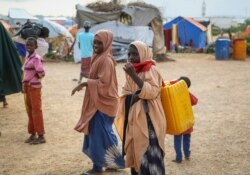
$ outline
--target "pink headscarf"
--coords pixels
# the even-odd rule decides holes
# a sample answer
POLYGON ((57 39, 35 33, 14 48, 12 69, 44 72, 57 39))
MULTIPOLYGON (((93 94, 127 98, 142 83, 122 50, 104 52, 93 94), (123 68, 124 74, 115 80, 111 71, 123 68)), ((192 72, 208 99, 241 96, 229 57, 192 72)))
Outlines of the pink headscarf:
POLYGON ((85 92, 84 102, 83 102, 81 118, 80 119, 75 127, 75 130, 88 134, 89 130, 88 125, 89 127, 89 122, 95 114, 97 110, 102 112, 111 117, 115 117, 118 107, 118 86, 115 67, 115 61, 112 54, 112 44, 113 34, 109 31, 105 30, 101 30, 96 33, 95 38, 99 40, 103 43, 103 52, 99 54, 94 54, 91 61, 91 66, 90 73, 89 77, 87 81, 88 85, 85 92))
POLYGON ((102 59, 102 60, 106 59, 107 56, 112 58, 114 61, 115 64, 115 61, 112 54, 112 46, 113 36, 112 32, 111 32, 107 30, 100 30, 95 34, 95 38, 101 41, 102 41, 103 45, 103 49, 104 51, 100 54, 98 54, 94 53, 91 61, 91 66, 96 60, 97 59, 102 59))

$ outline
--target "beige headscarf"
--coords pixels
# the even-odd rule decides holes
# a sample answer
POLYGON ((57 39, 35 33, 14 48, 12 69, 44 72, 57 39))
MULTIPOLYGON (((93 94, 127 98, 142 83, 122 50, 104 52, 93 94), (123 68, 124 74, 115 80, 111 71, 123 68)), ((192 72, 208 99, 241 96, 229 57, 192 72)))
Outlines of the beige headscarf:
POLYGON ((135 41, 131 43, 130 44, 130 45, 134 45, 137 49, 139 53, 140 58, 140 62, 149 61, 154 61, 153 58, 153 56, 152 49, 147 46, 144 42, 140 41, 135 41))
MULTIPOLYGON (((140 100, 134 104, 130 108, 128 118, 128 124, 126 130, 125 153, 126 151, 126 166, 130 167, 134 167, 138 171, 139 171, 142 159, 148 147, 149 143, 148 129, 146 116, 145 112, 143 108, 143 100, 140 100)), ((139 95, 140 99, 146 99, 148 102, 149 109, 149 113, 160 147, 164 152, 164 142, 166 127, 166 122, 164 113, 160 97, 160 92, 163 79, 158 69, 154 64, 148 71, 138 73, 138 75, 144 82, 143 86, 139 95)), ((123 138, 123 130, 125 115, 125 100, 127 95, 132 94, 139 89, 137 85, 130 77, 126 75, 126 81, 122 89, 122 94, 123 94, 120 98, 120 102, 118 110, 117 117, 115 120, 115 125, 118 133, 121 139, 123 138)), ((152 52, 148 46, 144 43, 140 41, 135 41, 130 44, 135 46, 138 51, 140 56, 141 62, 148 61, 152 61, 152 52)))
POLYGON ((88 80, 87 79, 88 86, 85 93, 81 117, 76 126, 75 125, 75 130, 88 134, 88 128, 89 122, 92 118, 96 112, 98 110, 102 112, 111 117, 114 117, 116 114, 118 106, 118 86, 115 67, 115 61, 112 55, 112 45, 113 35, 110 31, 104 30, 99 30, 95 35, 95 39, 102 41, 104 50, 101 54, 94 54, 91 61, 91 65, 90 74, 88 80))

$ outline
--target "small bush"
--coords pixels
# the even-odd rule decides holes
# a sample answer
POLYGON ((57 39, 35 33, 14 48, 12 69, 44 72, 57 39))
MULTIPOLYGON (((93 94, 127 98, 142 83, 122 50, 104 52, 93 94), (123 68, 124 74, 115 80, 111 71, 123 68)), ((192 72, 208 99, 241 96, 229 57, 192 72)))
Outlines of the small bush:
POLYGON ((250 55, 250 43, 247 43, 247 55, 250 55))

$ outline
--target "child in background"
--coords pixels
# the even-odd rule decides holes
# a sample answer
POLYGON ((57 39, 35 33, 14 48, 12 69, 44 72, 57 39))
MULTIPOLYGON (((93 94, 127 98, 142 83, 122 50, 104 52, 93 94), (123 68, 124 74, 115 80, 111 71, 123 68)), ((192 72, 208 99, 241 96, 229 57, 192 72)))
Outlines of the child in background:
POLYGON ((46 141, 44 137, 44 130, 43 115, 42 111, 41 90, 42 86, 41 81, 41 77, 42 79, 45 75, 45 74, 41 58, 35 51, 37 47, 37 41, 35 38, 31 37, 26 39, 26 49, 28 53, 24 65, 23 89, 23 91, 25 99, 26 109, 28 116, 29 120, 28 121, 28 133, 32 135, 24 142, 27 143, 34 144, 38 144, 45 143, 46 141))
MULTIPOLYGON (((191 152, 190 149, 190 145, 191 133, 193 130, 193 126, 183 133, 179 135, 174 135, 174 148, 176 153, 176 157, 174 161, 173 159, 173 162, 180 163, 182 162, 182 151, 181 149, 182 145, 182 141, 183 143, 183 149, 186 161, 187 160, 189 160, 191 152)), ((170 84, 174 84, 179 81, 182 80, 184 80, 189 88, 191 86, 191 82, 189 78, 187 77, 180 77, 179 79, 172 81, 170 81, 170 84)), ((191 103, 192 106, 197 104, 198 100, 194 95, 189 92, 191 103)))

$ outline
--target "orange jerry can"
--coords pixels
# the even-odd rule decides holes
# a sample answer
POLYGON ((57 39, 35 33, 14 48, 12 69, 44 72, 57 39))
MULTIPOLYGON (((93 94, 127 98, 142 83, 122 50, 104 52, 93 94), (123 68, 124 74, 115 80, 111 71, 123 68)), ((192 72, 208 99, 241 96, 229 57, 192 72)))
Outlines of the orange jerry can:
POLYGON ((234 43, 233 46, 233 59, 236 60, 243 60, 245 61, 247 57, 247 44, 245 39, 242 39, 238 38, 240 39, 236 39, 232 42, 234 43))
POLYGON ((161 88, 161 99, 166 119, 167 124, 167 128, 166 133, 169 134, 174 135, 178 135, 182 133, 193 126, 195 121, 190 98, 188 88, 186 84, 183 80, 181 80, 172 85, 168 82, 165 82, 165 86, 161 88))

